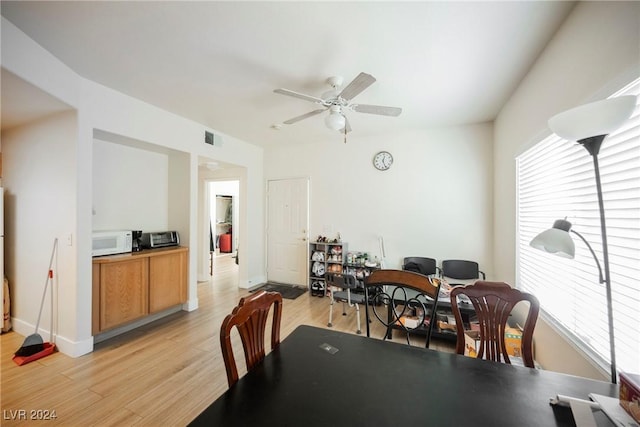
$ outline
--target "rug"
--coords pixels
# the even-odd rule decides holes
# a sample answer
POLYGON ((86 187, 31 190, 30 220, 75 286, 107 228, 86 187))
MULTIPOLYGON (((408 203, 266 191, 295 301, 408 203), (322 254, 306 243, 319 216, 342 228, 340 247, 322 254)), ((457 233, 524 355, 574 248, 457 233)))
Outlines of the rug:
POLYGON ((280 284, 269 282, 264 285, 251 291, 254 292, 259 290, 272 291, 279 292, 283 298, 288 299, 295 299, 307 291, 307 288, 298 287, 291 285, 280 284))

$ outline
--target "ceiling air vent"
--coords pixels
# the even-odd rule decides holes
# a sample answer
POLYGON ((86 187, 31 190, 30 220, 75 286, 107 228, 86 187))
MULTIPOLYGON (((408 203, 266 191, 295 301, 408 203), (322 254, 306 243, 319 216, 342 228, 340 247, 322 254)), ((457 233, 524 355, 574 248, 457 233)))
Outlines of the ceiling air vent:
POLYGON ((222 146, 222 138, 218 135, 216 135, 211 132, 205 131, 205 143, 211 145, 219 147, 222 146))

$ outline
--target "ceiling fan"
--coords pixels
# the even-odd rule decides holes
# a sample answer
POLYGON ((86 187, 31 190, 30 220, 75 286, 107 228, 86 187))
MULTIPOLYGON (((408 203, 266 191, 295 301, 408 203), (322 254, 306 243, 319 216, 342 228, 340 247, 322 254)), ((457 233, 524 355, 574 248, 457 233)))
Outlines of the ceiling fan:
POLYGON ((341 90, 343 78, 338 76, 330 77, 326 80, 332 89, 326 92, 319 97, 304 94, 283 88, 275 89, 273 92, 294 97, 316 103, 323 107, 287 120, 282 123, 287 124, 292 124, 302 120, 322 113, 328 110, 330 112, 325 119, 325 123, 328 128, 346 133, 352 131, 345 113, 348 111, 389 116, 397 116, 402 112, 402 108, 352 103, 352 99, 363 91, 376 81, 374 77, 362 71, 357 77, 341 90))

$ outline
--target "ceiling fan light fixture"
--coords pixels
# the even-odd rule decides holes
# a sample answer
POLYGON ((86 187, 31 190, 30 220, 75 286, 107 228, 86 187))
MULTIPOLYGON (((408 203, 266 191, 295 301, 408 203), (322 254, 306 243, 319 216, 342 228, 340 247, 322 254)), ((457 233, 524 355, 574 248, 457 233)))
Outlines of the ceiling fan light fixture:
POLYGON ((330 129, 338 131, 345 127, 346 119, 341 113, 340 108, 332 107, 329 115, 325 119, 325 125, 330 129))

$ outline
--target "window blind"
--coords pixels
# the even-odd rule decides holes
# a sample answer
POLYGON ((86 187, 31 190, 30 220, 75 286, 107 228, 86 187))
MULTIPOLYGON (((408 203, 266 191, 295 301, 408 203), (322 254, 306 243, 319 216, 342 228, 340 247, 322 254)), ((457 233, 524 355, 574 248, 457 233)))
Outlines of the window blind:
MULTIPOLYGON (((540 142, 517 158, 517 287, 533 294, 540 300, 543 316, 602 367, 607 372, 610 365, 609 341, 605 285, 599 283, 598 269, 586 245, 573 235, 576 249, 575 259, 566 259, 531 248, 528 243, 539 233, 551 227, 555 219, 565 218, 572 223, 572 228, 584 236, 593 248, 600 263, 603 263, 600 221, 592 156, 580 145, 552 135, 540 142)), ((609 253, 617 366, 619 370, 640 373, 640 109, 637 105, 634 114, 623 126, 605 139, 598 156, 602 185, 609 253)), ((640 78, 611 97, 640 94, 640 78)))

